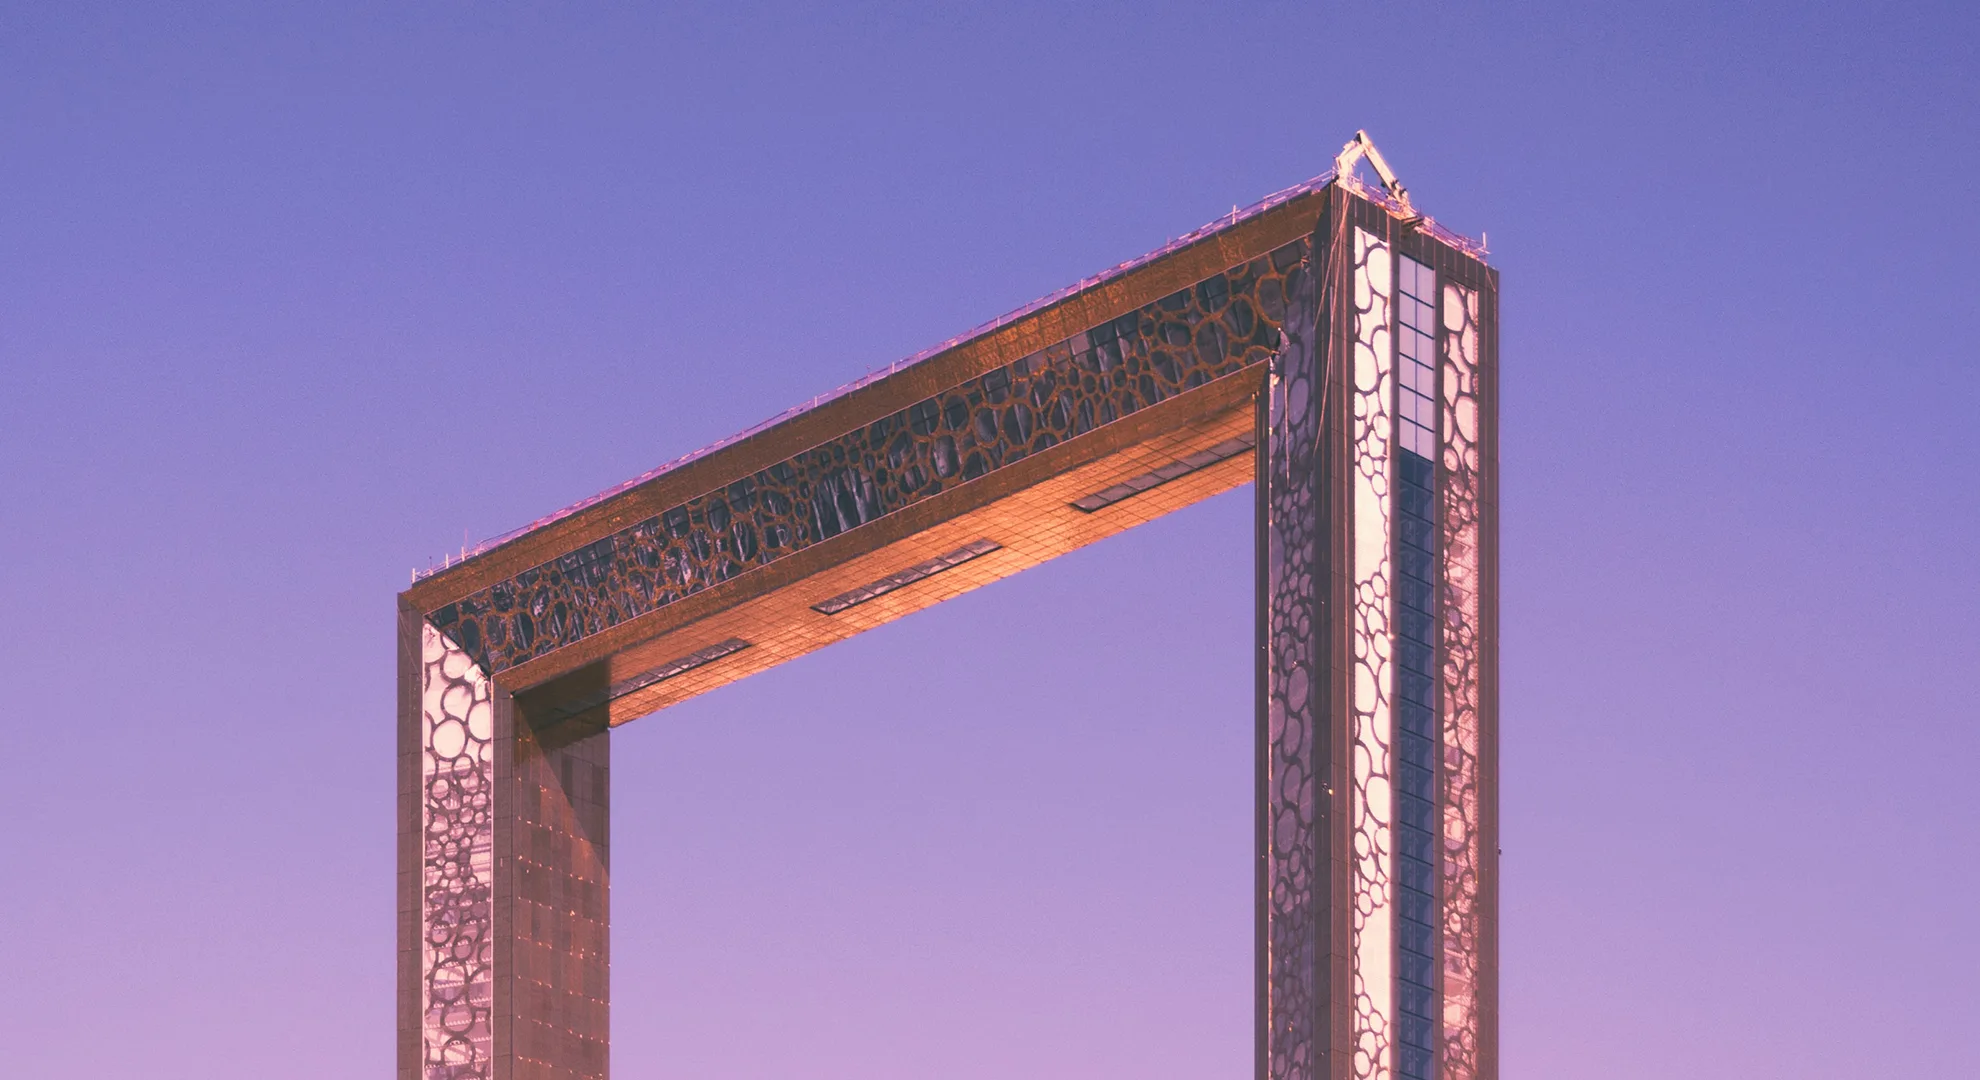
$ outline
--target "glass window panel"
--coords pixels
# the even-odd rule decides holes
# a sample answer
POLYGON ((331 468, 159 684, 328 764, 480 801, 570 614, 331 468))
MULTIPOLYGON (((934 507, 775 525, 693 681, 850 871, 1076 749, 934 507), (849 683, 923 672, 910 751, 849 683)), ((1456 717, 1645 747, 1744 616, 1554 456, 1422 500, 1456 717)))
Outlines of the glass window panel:
POLYGON ((1428 955, 1412 954, 1403 950, 1401 956, 1402 966, 1401 977, 1420 985, 1429 986, 1433 985, 1433 966, 1428 955))
POLYGON ((1399 486, 1398 492, 1403 512, 1428 519, 1432 514, 1431 501, 1431 492, 1420 486, 1406 482, 1399 486))
MULTIPOLYGON (((1410 890, 1401 890, 1400 902, 1399 906, 1403 919, 1422 924, 1435 926, 1436 916, 1431 897, 1426 893, 1410 890)), ((1424 1015, 1434 1015, 1422 1009, 1417 1009, 1424 1015)))
MULTIPOLYGON (((1428 955, 1432 947, 1432 928, 1428 925, 1404 919, 1398 927, 1404 948, 1411 952, 1428 955)), ((1434 872, 1430 864, 1412 859, 1403 859, 1402 874, 1406 885, 1413 881, 1421 881, 1427 884, 1434 872)))
POLYGON ((1414 298, 1405 298, 1403 302, 1405 319, 1409 326, 1426 333, 1434 332, 1433 313, 1430 305, 1414 298))
POLYGON ((1413 766, 1406 763, 1399 771, 1400 785, 1404 792, 1428 800, 1434 796, 1434 777, 1429 769, 1413 766))
POLYGON ((1434 298, 1435 277, 1434 272, 1427 266, 1407 257, 1400 259, 1400 282, 1402 291, 1409 295, 1421 298, 1434 298))
POLYGON ((1430 461, 1414 461, 1406 458, 1401 461, 1400 470, 1403 482, 1410 485, 1428 489, 1434 481, 1434 470, 1430 461))

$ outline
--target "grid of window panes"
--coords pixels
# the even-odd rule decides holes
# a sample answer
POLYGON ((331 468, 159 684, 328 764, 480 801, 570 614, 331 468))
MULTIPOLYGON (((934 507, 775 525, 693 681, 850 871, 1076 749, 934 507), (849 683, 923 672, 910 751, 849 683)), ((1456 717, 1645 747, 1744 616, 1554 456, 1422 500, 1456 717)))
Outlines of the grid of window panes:
POLYGON ((1434 1080, 1439 1006, 1435 982, 1437 944, 1435 654, 1436 509, 1435 406, 1436 395, 1434 273, 1427 267, 1403 257, 1400 262, 1398 429, 1396 538, 1397 600, 1396 827, 1398 1074, 1404 1080, 1434 1080))
POLYGON ((1399 393, 1397 405, 1401 421, 1398 432, 1399 444, 1406 450, 1432 460, 1436 458, 1436 366, 1435 355, 1436 298, 1435 275, 1430 268, 1407 257, 1399 257, 1399 317, 1397 330, 1399 393))

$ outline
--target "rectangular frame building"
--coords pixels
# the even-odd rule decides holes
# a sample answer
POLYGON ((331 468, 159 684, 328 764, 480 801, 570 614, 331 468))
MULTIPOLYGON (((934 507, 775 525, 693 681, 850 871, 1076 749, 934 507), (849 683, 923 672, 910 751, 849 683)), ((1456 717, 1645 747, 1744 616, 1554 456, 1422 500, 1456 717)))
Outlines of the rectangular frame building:
POLYGON ((496 540, 418 579, 400 598, 399 1074, 403 1080, 604 1078, 609 1047, 609 728, 945 599, 1248 481, 1257 482, 1257 1076, 1274 1080, 1495 1080, 1497 1073, 1497 277, 1478 246, 1416 213, 1400 190, 1362 185, 1347 155, 1335 170, 762 425, 496 540))

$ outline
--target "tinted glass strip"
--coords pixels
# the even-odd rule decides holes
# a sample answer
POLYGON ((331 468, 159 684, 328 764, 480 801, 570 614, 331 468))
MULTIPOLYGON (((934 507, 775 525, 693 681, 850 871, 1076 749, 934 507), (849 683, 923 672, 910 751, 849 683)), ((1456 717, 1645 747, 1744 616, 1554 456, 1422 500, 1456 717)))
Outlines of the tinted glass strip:
POLYGON ((835 615, 908 585, 948 570, 999 549, 1001 545, 987 539, 979 539, 954 551, 914 565, 896 573, 813 605, 813 610, 825 615, 835 615))
POLYGON ((1251 450, 1256 446, 1256 434, 1248 434, 1223 442, 1075 501, 1069 505, 1084 512, 1093 512, 1154 488, 1170 481, 1251 450))

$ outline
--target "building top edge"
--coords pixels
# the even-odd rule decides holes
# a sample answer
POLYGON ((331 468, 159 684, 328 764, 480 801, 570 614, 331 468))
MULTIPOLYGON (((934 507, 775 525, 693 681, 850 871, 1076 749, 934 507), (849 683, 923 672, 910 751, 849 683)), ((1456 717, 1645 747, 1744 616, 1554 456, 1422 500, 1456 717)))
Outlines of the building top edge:
MULTIPOLYGON (((1297 198, 1320 191, 1338 179, 1332 168, 1316 177, 1271 194, 1178 237, 1157 248, 1050 293, 944 341, 872 371, 833 390, 786 409, 750 427, 657 466, 634 477, 511 530, 485 540, 411 574, 415 584, 654 481, 688 465, 1042 311, 1111 282, 1178 251, 1213 238, 1297 198)), ((1350 177, 1341 186, 1401 217, 1415 217, 1417 229, 1483 263, 1487 252, 1482 243, 1445 228, 1427 216, 1416 215, 1381 188, 1367 186, 1350 177)))

